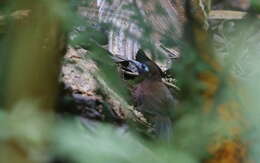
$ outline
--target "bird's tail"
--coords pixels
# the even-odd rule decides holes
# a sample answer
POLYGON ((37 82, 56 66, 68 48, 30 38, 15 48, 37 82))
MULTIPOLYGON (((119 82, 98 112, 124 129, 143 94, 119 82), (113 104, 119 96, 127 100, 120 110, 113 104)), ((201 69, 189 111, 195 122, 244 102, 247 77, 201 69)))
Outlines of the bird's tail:
POLYGON ((156 118, 154 120, 154 126, 155 132, 158 137, 163 140, 170 141, 172 139, 173 129, 172 122, 170 118, 166 116, 156 116, 156 118))

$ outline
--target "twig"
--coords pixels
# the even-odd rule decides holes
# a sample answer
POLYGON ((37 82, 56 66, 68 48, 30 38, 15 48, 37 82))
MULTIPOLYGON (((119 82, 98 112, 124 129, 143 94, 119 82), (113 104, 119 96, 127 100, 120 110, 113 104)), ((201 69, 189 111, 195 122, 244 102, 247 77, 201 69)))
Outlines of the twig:
POLYGON ((163 49, 163 50, 169 54, 169 58, 172 59, 176 59, 180 57, 180 54, 177 50, 168 48, 161 44, 158 46, 163 49))
POLYGON ((138 76, 138 73, 128 71, 121 69, 122 72, 126 74, 134 76, 138 76))
MULTIPOLYGON (((9 15, 15 19, 21 19, 28 16, 30 14, 30 10, 18 10, 14 12, 9 15)), ((0 16, 0 21, 2 21, 8 16, 1 15, 0 16)))
MULTIPOLYGON (((209 12, 209 13, 208 19, 225 19, 229 20, 236 19, 241 19, 245 18, 246 14, 247 16, 248 14, 247 12, 239 11, 223 10, 213 10, 209 12)), ((260 19, 260 15, 259 14, 255 16, 258 17, 256 18, 260 19)))
MULTIPOLYGON (((29 10, 18 10, 14 12, 9 15, 10 16, 16 20, 20 20, 28 16, 29 16, 29 15, 31 11, 29 10)), ((0 15, 0 24, 3 24, 5 20, 5 19, 8 17, 4 15, 0 15)))
POLYGON ((180 91, 180 88, 173 84, 169 82, 167 82, 164 78, 163 81, 162 79, 163 83, 169 87, 171 87, 178 91, 180 91))
POLYGON ((17 20, 22 19, 26 17, 29 16, 29 15, 31 11, 29 10, 18 10, 14 12, 13 12, 10 16, 14 18, 15 19, 19 19, 17 20))

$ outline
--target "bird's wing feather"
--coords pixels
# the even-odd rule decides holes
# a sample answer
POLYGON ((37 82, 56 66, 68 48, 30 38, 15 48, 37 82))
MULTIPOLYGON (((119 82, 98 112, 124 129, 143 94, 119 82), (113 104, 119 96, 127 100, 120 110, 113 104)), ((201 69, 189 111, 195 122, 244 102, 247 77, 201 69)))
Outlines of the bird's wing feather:
POLYGON ((165 113, 167 114, 172 111, 174 104, 174 99, 167 87, 161 82, 143 82, 143 83, 139 85, 135 91, 134 95, 136 99, 136 103, 139 110, 143 112, 145 112, 157 114, 165 113))

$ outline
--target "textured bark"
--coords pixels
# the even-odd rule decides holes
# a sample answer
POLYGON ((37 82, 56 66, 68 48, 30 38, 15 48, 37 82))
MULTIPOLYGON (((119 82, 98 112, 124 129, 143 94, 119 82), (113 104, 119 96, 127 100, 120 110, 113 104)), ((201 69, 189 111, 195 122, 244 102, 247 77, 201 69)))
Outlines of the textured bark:
MULTIPOLYGON (((89 18, 93 20, 98 20, 102 23, 106 23, 112 25, 113 28, 110 28, 108 32, 109 41, 108 50, 114 55, 118 55, 124 58, 129 59, 134 59, 137 52, 140 48, 148 48, 144 46, 142 46, 148 42, 154 47, 155 52, 156 50, 164 55, 164 61, 160 63, 156 58, 156 61, 160 66, 160 67, 165 70, 170 67, 171 59, 175 55, 179 56, 178 46, 172 47, 169 49, 164 47, 160 41, 166 36, 174 38, 174 40, 179 40, 182 35, 182 23, 185 22, 184 17, 184 9, 180 14, 176 9, 176 4, 168 0, 163 0, 157 1, 153 0, 149 1, 121 0, 114 0, 110 2, 106 0, 97 0, 97 3, 92 3, 89 8, 79 8, 82 15, 89 18), (140 25, 140 20, 136 20, 135 16, 137 17, 152 29, 151 34, 147 35, 147 29, 140 25), (164 14, 158 14, 158 6, 163 10, 164 14), (133 8, 129 8, 130 5, 133 8)), ((179 7, 184 4, 178 3, 179 7)))

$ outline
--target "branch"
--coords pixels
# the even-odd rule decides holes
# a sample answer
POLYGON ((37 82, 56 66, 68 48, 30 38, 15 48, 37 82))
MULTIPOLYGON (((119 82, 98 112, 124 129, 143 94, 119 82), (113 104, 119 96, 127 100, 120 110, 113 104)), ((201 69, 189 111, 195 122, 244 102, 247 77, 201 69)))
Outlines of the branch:
MULTIPOLYGON (((16 20, 20 20, 28 16, 29 16, 29 15, 31 11, 29 10, 18 10, 14 12, 9 15, 11 17, 16 20)), ((3 24, 7 17, 8 16, 2 15, 0 15, 0 24, 3 24)))
MULTIPOLYGON (((237 19, 241 19, 245 18, 246 14, 247 16, 248 14, 247 12, 239 11, 223 10, 213 10, 209 12, 208 20, 209 19, 224 19, 228 20, 237 19)), ((259 14, 255 16, 258 17, 256 18, 260 19, 260 15, 259 14)))

